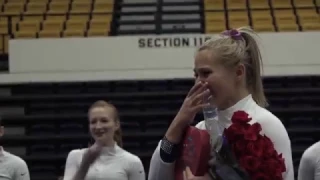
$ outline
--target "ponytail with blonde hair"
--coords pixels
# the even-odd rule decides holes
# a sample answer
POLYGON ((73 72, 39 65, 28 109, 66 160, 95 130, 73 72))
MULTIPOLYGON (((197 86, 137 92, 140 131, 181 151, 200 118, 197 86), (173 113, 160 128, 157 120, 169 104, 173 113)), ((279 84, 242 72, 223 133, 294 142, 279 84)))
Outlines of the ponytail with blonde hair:
POLYGON ((241 27, 235 30, 229 30, 225 31, 218 36, 212 38, 205 42, 198 50, 198 52, 204 50, 211 50, 218 61, 227 67, 231 67, 237 65, 241 63, 245 65, 246 79, 247 88, 252 95, 253 99, 259 106, 263 107, 267 107, 267 101, 263 89, 263 85, 261 76, 262 65, 263 67, 261 53, 256 39, 257 35, 250 27, 241 27))
POLYGON ((119 123, 119 128, 115 131, 114 138, 114 139, 118 146, 122 147, 123 146, 122 137, 122 130, 121 130, 119 114, 117 108, 113 105, 112 104, 102 100, 101 100, 94 102, 89 109, 89 112, 94 108, 100 107, 105 108, 111 108, 113 110, 114 116, 114 121, 117 123, 119 123))
POLYGON ((242 27, 237 30, 240 32, 246 43, 246 50, 248 54, 248 61, 247 59, 248 68, 246 69, 247 73, 246 75, 247 81, 248 86, 253 98, 256 102, 259 105, 263 107, 267 106, 267 101, 264 92, 263 87, 263 83, 261 77, 261 72, 263 68, 263 65, 261 53, 256 39, 257 35, 251 28, 242 27))

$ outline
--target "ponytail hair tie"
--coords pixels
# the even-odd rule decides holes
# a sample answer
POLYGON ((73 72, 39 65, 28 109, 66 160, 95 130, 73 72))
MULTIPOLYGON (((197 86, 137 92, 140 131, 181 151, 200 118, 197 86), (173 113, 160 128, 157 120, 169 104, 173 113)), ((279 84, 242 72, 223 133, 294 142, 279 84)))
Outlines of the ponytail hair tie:
POLYGON ((228 36, 235 40, 242 40, 243 38, 241 34, 241 32, 239 32, 239 31, 235 29, 230 29, 232 30, 226 30, 222 32, 222 35, 228 36))

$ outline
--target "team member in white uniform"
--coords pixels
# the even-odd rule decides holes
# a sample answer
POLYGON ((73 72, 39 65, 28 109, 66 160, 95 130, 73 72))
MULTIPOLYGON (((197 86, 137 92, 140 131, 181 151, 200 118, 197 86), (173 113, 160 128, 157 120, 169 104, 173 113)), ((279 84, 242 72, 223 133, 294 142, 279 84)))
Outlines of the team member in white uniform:
MULTIPOLYGON (((153 155, 150 163, 149 180, 174 180, 174 163, 177 157, 177 152, 185 127, 189 125, 193 120, 196 114, 205 106, 203 99, 210 98, 213 104, 217 105, 218 111, 218 118, 221 125, 225 128, 229 127, 231 123, 231 118, 234 112, 240 110, 246 111, 253 119, 261 124, 263 133, 271 139, 278 153, 282 153, 285 160, 286 171, 283 175, 283 180, 294 180, 291 150, 291 143, 285 128, 278 118, 264 108, 266 104, 266 99, 264 95, 260 69, 262 64, 259 48, 254 37, 254 32, 248 28, 240 28, 237 30, 227 31, 203 44, 198 50, 195 57, 194 69, 196 81, 194 86, 190 91, 183 103, 180 109, 167 131, 163 139, 159 144, 153 155)), ((185 179, 192 180, 207 180, 211 178, 207 175, 200 177, 194 177, 187 168, 185 174, 185 179)), ((205 129, 205 124, 202 120, 196 127, 201 129, 205 129)))
POLYGON ((316 143, 315 143, 304 152, 302 157, 300 161, 299 169, 298 174, 298 180, 320 180, 320 141, 316 143))
POLYGON ((128 152, 121 148, 122 144, 121 135, 120 122, 117 110, 114 106, 104 101, 98 101, 91 106, 88 113, 89 119, 89 126, 90 132, 95 142, 91 147, 83 149, 73 150, 69 153, 66 164, 64 176, 63 180, 145 180, 145 173, 143 165, 140 158, 128 152))
MULTIPOLYGON (((19 157, 12 154, 8 152, 4 151, 3 147, 0 146, 0 180, 30 180, 29 170, 25 161, 19 157)), ((4 132, 4 128, 1 124, 1 117, 0 120, 0 138, 3 136, 4 132)))

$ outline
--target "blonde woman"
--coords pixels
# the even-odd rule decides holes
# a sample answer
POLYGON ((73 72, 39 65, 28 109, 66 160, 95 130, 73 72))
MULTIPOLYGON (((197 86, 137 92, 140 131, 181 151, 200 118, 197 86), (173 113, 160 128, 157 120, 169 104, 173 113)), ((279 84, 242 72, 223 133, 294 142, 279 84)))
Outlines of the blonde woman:
MULTIPOLYGON (((286 172, 282 174, 284 180, 294 180, 291 147, 291 143, 286 130, 281 121, 269 111, 264 108, 267 104, 263 88, 261 77, 261 72, 262 60, 257 42, 255 38, 255 34, 250 28, 242 27, 242 28, 226 31, 204 43, 198 50, 195 56, 194 66, 195 84, 189 92, 180 109, 154 153, 150 162, 149 180, 174 180, 174 163, 177 157, 177 152, 184 130, 193 120, 197 112, 201 111, 206 104, 202 100, 210 98, 213 104, 218 108, 217 117, 221 125, 226 128, 231 125, 231 117, 234 112, 240 110, 245 111, 262 126, 262 132, 272 140, 278 153, 282 153, 285 160, 286 172)), ((192 180, 199 179, 210 179, 208 175, 201 177, 194 177, 187 168, 185 173, 186 179, 192 180)), ((196 125, 196 128, 205 129, 205 123, 203 121, 196 125)))

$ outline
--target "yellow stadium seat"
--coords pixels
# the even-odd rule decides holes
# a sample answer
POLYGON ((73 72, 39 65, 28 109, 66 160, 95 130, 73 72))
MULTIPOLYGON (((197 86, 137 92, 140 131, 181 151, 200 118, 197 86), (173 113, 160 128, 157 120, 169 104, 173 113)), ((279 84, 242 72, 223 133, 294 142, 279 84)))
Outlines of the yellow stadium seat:
POLYGON ((274 25, 272 24, 253 24, 252 28, 257 32, 274 32, 275 30, 274 25))
POLYGON ((244 0, 227 0, 227 8, 228 10, 235 9, 244 9, 248 8, 246 6, 246 1, 244 0))
MULTIPOLYGON (((20 16, 11 16, 11 31, 14 32, 16 31, 17 24, 20 20, 20 16)), ((7 25, 4 27, 3 27, 4 28, 8 29, 9 23, 10 18, 3 16, 5 17, 0 17, 0 22, 2 22, 2 23, 7 25)), ((2 29, 2 27, 1 28, 0 29, 2 29)))
POLYGON ((24 2, 11 2, 4 5, 4 14, 7 15, 16 15, 22 13, 24 10, 24 2))
POLYGON ((111 22, 112 18, 112 15, 110 14, 93 14, 92 16, 92 20, 96 20, 105 21, 111 22))
POLYGON ((225 23, 226 19, 225 21, 225 16, 224 12, 206 12, 205 17, 206 25, 207 23, 212 24, 218 24, 225 23))
POLYGON ((23 18, 23 20, 34 21, 41 21, 45 18, 44 17, 43 15, 24 15, 23 18))
POLYGON ((5 53, 4 50, 4 43, 1 42, 4 42, 3 37, 4 36, 0 36, 0 43, 1 41, 0 46, 0 54, 5 53))
POLYGON ((90 17, 89 16, 89 15, 76 14, 72 14, 69 16, 69 20, 73 20, 84 21, 88 21, 90 17))
POLYGON ((251 9, 266 9, 270 8, 269 5, 268 0, 249 0, 249 5, 251 9))
POLYGON ((205 24, 206 28, 205 32, 208 33, 213 33, 220 32, 226 29, 225 22, 226 22, 224 12, 206 12, 205 17, 205 24))
POLYGON ((304 23, 302 27, 303 31, 319 31, 320 29, 320 23, 306 23, 305 25, 304 23))
POLYGON ((91 20, 89 25, 90 29, 105 29, 109 31, 110 27, 110 21, 103 21, 99 19, 93 19, 91 20))
POLYGON ((20 3, 25 4, 27 1, 28 0, 7 0, 7 4, 10 3, 15 3, 13 4, 20 3))
POLYGON ((61 31, 55 30, 42 30, 38 32, 38 38, 61 38, 61 31))
POLYGON ((7 34, 8 32, 8 25, 7 21, 0 21, 0 34, 7 34))
POLYGON ((9 39, 9 35, 4 35, 6 36, 0 36, 1 40, 1 42, 4 42, 4 44, 2 48, 0 50, 1 51, 5 52, 3 53, 8 53, 8 46, 9 48, 8 44, 10 37, 9 39))
POLYGON ((272 18, 270 10, 252 10, 251 12, 252 22, 252 26, 255 31, 262 32, 274 31, 274 27, 272 18))
POLYGON ((92 28, 88 30, 87 35, 88 36, 90 37, 91 35, 91 37, 96 36, 108 36, 109 30, 104 28, 101 29, 97 28, 92 28))
POLYGON ((87 21, 83 20, 75 20, 71 19, 66 22, 66 30, 64 31, 64 35, 62 36, 68 35, 66 36, 73 35, 79 36, 84 36, 84 33, 87 29, 87 21))
POLYGON ((42 29, 44 30, 57 31, 61 32, 63 28, 64 24, 64 20, 62 19, 49 19, 45 20, 42 24, 42 29))
POLYGON ((297 13, 300 23, 301 26, 303 31, 318 30, 320 30, 320 17, 319 15, 314 8, 309 8, 311 9, 297 9, 297 13))
POLYGON ((37 32, 35 31, 26 31, 28 30, 24 31, 24 30, 22 31, 18 31, 14 33, 14 38, 21 38, 25 39, 29 38, 28 39, 32 38, 36 38, 36 37, 37 32))
POLYGON ((31 2, 27 4, 27 6, 25 14, 41 14, 46 12, 47 8, 47 5, 44 1, 43 3, 37 2, 31 2))
POLYGON ((48 12, 46 13, 51 14, 66 14, 69 9, 69 1, 54 1, 50 3, 48 12))
POLYGON ((44 3, 46 4, 50 1, 48 0, 29 0, 29 3, 44 3))
POLYGON ((294 6, 299 8, 302 7, 314 7, 313 0, 293 0, 293 2, 294 6))
POLYGON ((73 3, 92 3, 94 1, 90 0, 73 0, 73 3))
POLYGON ((71 3, 69 2, 73 0, 71 0, 51 0, 51 3, 55 3, 62 4, 62 3, 64 4, 68 4, 71 3))
POLYGON ((73 2, 72 5, 71 9, 71 13, 89 13, 91 10, 91 2, 87 2, 75 1, 77 2, 73 2))
POLYGON ((23 20, 25 21, 20 21, 18 24, 18 30, 21 31, 32 31, 36 32, 39 31, 40 27, 40 21, 36 20, 23 20))
POLYGON ((67 30, 63 31, 62 36, 65 37, 84 37, 84 33, 85 35, 84 31, 80 30, 72 29, 65 29, 67 30))
POLYGON ((229 23, 229 28, 237 28, 243 26, 248 26, 249 24, 249 20, 247 11, 228 11, 229 23))
POLYGON ((39 32, 38 35, 39 38, 60 38, 61 36, 61 32, 57 30, 43 30, 39 32))
POLYGON ((5 16, 0 16, 0 22, 3 21, 7 21, 8 18, 5 16))
POLYGON ((277 26, 279 31, 298 31, 298 26, 296 22, 296 18, 294 13, 292 9, 290 10, 274 10, 274 14, 277 26))
POLYGON ((204 9, 207 10, 224 10, 224 0, 204 0, 204 9))
POLYGON ((272 0, 272 4, 273 8, 292 8, 291 1, 292 0, 272 0))
POLYGON ((298 27, 296 26, 298 25, 292 24, 277 24, 278 30, 280 32, 290 32, 299 31, 298 27))
POLYGON ((299 18, 301 24, 308 23, 319 23, 320 21, 320 16, 316 11, 316 9, 312 8, 308 9, 297 9, 297 14, 299 18))
POLYGON ((257 23, 266 24, 270 24, 268 23, 272 24, 272 18, 270 10, 252 10, 251 13, 251 15, 253 22, 257 23))
POLYGON ((99 2, 95 2, 93 10, 93 13, 104 13, 113 12, 113 2, 105 1, 97 1, 99 2))
POLYGON ((24 3, 28 0, 7 0, 8 3, 24 3))
POLYGON ((51 21, 60 21, 64 22, 66 20, 66 16, 64 15, 47 15, 46 18, 46 20, 51 21))
POLYGON ((95 3, 103 3, 114 4, 114 0, 95 0, 95 3))
POLYGON ((215 25, 206 25, 205 32, 207 34, 209 34, 220 33, 226 29, 226 28, 225 24, 217 24, 215 25))

